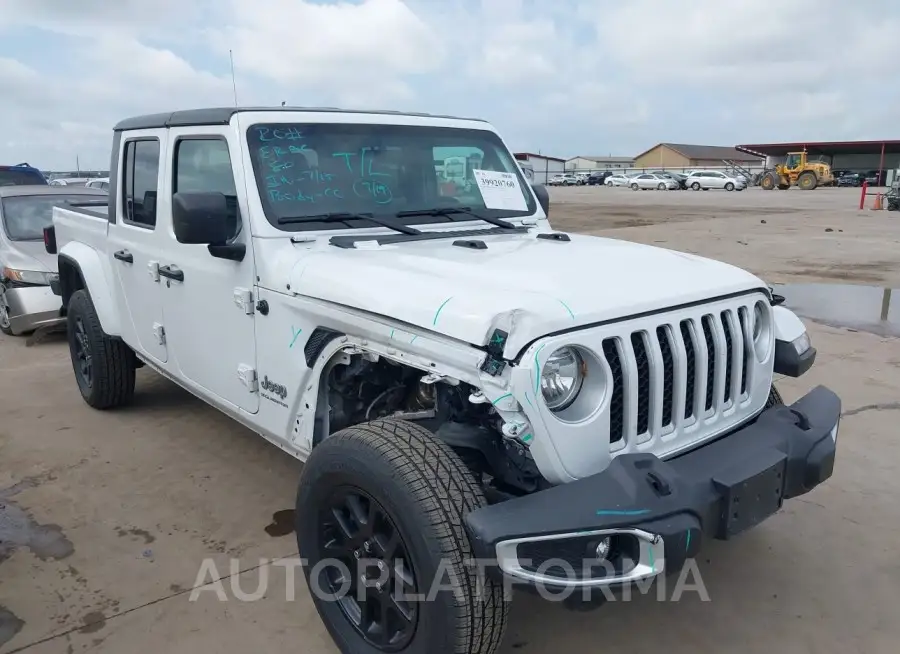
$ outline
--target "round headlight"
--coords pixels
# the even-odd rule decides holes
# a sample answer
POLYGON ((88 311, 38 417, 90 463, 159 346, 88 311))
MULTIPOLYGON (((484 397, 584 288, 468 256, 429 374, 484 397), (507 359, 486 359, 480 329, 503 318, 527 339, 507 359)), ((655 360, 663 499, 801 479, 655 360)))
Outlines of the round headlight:
POLYGON ((754 305, 753 314, 753 324, 752 328, 753 340, 753 344, 757 357, 760 362, 764 361, 769 354, 769 350, 771 326, 771 315, 761 300, 754 305))
POLYGON ((763 309, 759 303, 754 304, 753 327, 753 339, 755 343, 758 340, 762 332, 764 317, 763 309))
POLYGON ((581 389, 584 379, 583 369, 585 363, 576 349, 569 347, 564 347, 552 352, 542 369, 540 382, 542 394, 547 407, 554 412, 562 411, 571 405, 577 397, 581 389))

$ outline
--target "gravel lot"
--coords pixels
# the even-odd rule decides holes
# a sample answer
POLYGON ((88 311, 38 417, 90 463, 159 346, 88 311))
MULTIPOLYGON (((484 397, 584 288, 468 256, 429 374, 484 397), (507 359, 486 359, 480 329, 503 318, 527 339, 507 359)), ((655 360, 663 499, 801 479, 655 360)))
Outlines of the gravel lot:
MULTIPOLYGON (((291 509, 300 464, 153 373, 140 370, 136 405, 109 414, 89 410, 78 395, 64 342, 56 336, 37 342, 0 336, 0 533, 19 533, 19 547, 0 544, 0 652, 46 654, 153 652, 336 652, 298 575, 294 601, 285 601, 296 543, 273 513, 291 509), (226 601, 218 601, 213 591, 190 597, 204 558, 225 578, 226 601), (252 593, 266 575, 268 592, 259 601, 237 601, 235 592, 252 593)), ((817 383, 832 386, 844 399, 844 412, 835 477, 809 495, 789 502, 779 514, 733 543, 708 542, 698 563, 709 601, 689 589, 674 603, 672 583, 660 602, 656 593, 609 605, 596 613, 576 614, 529 596, 517 595, 503 652, 549 653, 567 651, 666 652, 893 653, 900 643, 900 566, 895 555, 900 538, 900 446, 895 425, 900 413, 900 340, 882 334, 844 300, 836 300, 828 324, 808 322, 820 359, 807 377, 778 383, 789 402, 817 383)), ((746 268, 776 283, 821 282, 900 288, 900 220, 894 213, 859 211, 856 189, 772 192, 664 192, 584 187, 553 189, 552 220, 557 228, 649 243, 718 258, 746 268)))

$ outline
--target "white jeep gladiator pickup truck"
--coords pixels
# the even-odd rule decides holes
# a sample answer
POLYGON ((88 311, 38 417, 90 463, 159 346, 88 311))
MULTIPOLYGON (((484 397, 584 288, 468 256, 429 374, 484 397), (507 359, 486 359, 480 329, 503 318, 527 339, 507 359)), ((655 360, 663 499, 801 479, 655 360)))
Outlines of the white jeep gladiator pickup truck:
POLYGON ((283 108, 266 109, 213 108, 131 118, 114 127, 108 207, 59 207, 44 235, 47 251, 58 253, 59 275, 52 286, 62 299, 76 381, 87 404, 104 410, 129 402, 135 391, 135 368, 149 366, 305 463, 296 500, 296 533, 306 575, 321 617, 342 652, 492 653, 506 625, 505 580, 577 595, 578 602, 599 603, 602 593, 681 568, 707 538, 729 539, 777 512, 785 499, 806 493, 832 475, 841 405, 835 393, 821 386, 787 407, 772 384, 774 374, 801 376, 816 358, 804 327, 759 278, 735 267, 688 254, 611 239, 563 233, 550 227, 548 192, 527 183, 512 154, 491 125, 480 120, 417 114, 283 108), (449 157, 466 158, 467 184, 447 184, 442 166, 449 157))

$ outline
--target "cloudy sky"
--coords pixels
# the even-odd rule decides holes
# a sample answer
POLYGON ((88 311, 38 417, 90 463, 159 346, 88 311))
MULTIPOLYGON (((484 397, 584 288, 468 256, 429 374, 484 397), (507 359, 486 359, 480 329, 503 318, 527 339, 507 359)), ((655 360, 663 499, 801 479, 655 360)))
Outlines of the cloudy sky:
POLYGON ((788 2, 656 0, 0 0, 0 163, 29 162, 47 170, 74 169, 77 155, 83 168, 106 168, 111 125, 126 116, 182 108, 233 104, 228 49, 234 52, 240 104, 281 104, 403 109, 484 117, 495 123, 515 151, 539 151, 558 156, 620 154, 634 155, 660 141, 724 145, 770 141, 898 138, 899 101, 895 42, 900 30, 900 4, 893 0, 792 0, 788 2))

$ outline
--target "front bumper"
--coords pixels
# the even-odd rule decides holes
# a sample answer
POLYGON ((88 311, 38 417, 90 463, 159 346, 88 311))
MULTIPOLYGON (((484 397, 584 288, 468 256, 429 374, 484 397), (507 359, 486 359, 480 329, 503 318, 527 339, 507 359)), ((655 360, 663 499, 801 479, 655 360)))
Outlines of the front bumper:
POLYGON ((49 286, 24 286, 5 289, 6 300, 9 308, 10 328, 13 334, 19 335, 31 332, 42 327, 47 327, 62 323, 65 319, 60 316, 61 298, 53 293, 49 286))
POLYGON ((512 579, 535 585, 574 588, 619 586, 679 569, 700 550, 704 536, 726 540, 754 526, 780 509, 783 500, 805 494, 832 475, 841 407, 839 396, 821 385, 790 406, 776 406, 762 412, 753 423, 679 457, 665 461, 648 454, 627 454, 616 457, 604 472, 571 483, 476 510, 466 517, 466 524, 477 558, 496 561, 496 568, 512 579), (599 542, 608 537, 613 540, 608 560, 599 562, 595 553, 599 542))

